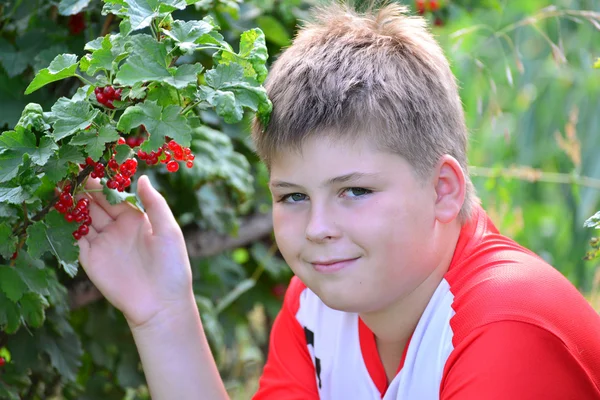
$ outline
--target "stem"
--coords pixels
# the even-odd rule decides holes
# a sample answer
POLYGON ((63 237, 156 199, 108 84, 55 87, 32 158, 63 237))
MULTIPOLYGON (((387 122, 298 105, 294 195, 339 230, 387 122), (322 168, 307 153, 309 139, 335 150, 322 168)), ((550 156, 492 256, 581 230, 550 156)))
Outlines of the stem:
POLYGON ((201 101, 197 101, 197 102, 192 103, 182 110, 181 114, 184 115, 188 113, 188 112, 199 104, 201 103, 201 101))
POLYGON ((94 84, 90 81, 86 79, 80 75, 78 74, 73 75, 75 76, 81 80, 83 82, 90 85, 90 86, 94 86, 94 84))
POLYGON ((541 170, 528 167, 520 167, 506 168, 498 170, 493 168, 479 167, 468 167, 473 176, 479 176, 491 178, 513 178, 531 182, 539 182, 565 184, 571 184, 600 190, 600 180, 589 177, 562 173, 545 172, 541 170))

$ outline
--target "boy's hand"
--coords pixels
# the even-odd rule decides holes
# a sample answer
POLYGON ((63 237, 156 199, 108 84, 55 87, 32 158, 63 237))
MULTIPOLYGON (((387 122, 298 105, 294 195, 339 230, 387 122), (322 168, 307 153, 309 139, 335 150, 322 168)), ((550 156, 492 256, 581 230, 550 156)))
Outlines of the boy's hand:
MULTIPOLYGON (((142 176, 138 182, 138 194, 146 210, 146 215, 126 202, 111 206, 100 191, 90 193, 90 215, 92 219, 89 234, 78 241, 80 249, 80 263, 93 283, 113 306, 123 312, 132 329, 148 325, 162 314, 176 308, 189 301, 192 290, 192 275, 182 232, 165 200, 151 185, 147 176, 142 176)), ((88 179, 87 189, 100 189, 101 185, 98 180, 88 179)))

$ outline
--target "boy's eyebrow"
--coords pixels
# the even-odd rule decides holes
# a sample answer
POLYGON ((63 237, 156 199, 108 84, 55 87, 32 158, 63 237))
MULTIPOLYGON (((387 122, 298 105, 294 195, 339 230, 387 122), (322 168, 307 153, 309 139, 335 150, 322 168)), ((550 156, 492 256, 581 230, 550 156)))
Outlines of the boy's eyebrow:
MULTIPOLYGON (((352 172, 350 173, 335 177, 328 180, 323 186, 331 186, 337 184, 345 183, 349 181, 356 180, 362 178, 370 178, 375 177, 379 174, 373 173, 352 172)), ((298 188, 302 186, 293 183, 282 181, 277 180, 270 182, 269 186, 272 188, 298 188)))

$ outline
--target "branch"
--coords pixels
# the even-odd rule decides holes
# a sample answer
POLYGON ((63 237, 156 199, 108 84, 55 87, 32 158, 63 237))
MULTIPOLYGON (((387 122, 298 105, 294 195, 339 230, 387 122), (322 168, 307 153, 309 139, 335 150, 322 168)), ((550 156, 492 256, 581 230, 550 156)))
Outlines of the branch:
MULTIPOLYGON (((220 235, 213 232, 204 232, 197 229, 184 230, 184 235, 186 244, 190 258, 198 258, 214 256, 224 251, 247 245, 255 241, 270 235, 272 231, 272 219, 270 214, 257 214, 243 219, 237 236, 220 235)), ((74 310, 88 305, 103 298, 101 292, 87 279, 72 286, 69 290, 69 298, 70 308, 74 310)))
POLYGON ((531 182, 540 182, 564 184, 575 184, 579 186, 600 190, 600 180, 584 176, 580 176, 573 174, 545 172, 541 170, 526 166, 505 168, 501 169, 490 168, 482 167, 470 166, 469 170, 472 176, 477 176, 493 178, 513 178, 531 182))

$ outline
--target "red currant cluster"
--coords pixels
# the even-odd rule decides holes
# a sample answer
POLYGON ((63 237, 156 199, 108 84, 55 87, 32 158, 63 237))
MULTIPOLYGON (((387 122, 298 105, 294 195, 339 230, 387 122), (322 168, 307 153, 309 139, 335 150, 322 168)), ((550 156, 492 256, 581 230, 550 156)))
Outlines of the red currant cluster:
POLYGON ((89 165, 93 167, 95 169, 91 172, 90 176, 93 178, 103 178, 105 175, 105 165, 100 162, 95 162, 91 157, 87 157, 86 159, 86 163, 84 164, 80 164, 80 168, 84 168, 89 165))
POLYGON ((141 150, 138 151, 138 157, 149 165, 154 165, 159 162, 166 164, 168 172, 175 172, 179 169, 179 165, 177 161, 185 161, 188 168, 192 168, 195 157, 190 148, 183 147, 174 140, 170 140, 157 150, 147 153, 141 150))
POLYGON ((138 164, 136 159, 132 158, 125 160, 120 166, 117 162, 113 157, 108 163, 108 168, 117 173, 112 178, 107 181, 107 187, 111 189, 116 189, 120 192, 123 192, 125 188, 129 187, 131 184, 131 178, 135 173, 137 169, 138 164))
POLYGON ((89 233, 89 226, 92 222, 92 218, 89 214, 89 200, 85 198, 80 199, 75 205, 74 200, 70 192, 72 188, 70 184, 64 185, 64 187, 59 197, 59 201, 54 206, 57 211, 64 215, 65 220, 69 222, 76 222, 82 224, 72 233, 74 238, 78 240, 89 233))
POLYGON ((122 89, 115 89, 111 86, 107 86, 103 88, 96 87, 94 91, 97 101, 110 109, 114 109, 113 101, 116 100, 120 101, 121 97, 122 89))

